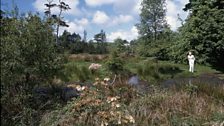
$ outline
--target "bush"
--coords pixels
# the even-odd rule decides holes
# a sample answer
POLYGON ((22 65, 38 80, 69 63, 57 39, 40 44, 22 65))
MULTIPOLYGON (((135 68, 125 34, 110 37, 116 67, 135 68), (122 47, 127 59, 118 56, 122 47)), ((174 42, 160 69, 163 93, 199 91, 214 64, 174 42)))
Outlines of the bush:
POLYGON ((110 58, 106 63, 109 71, 110 71, 114 74, 119 74, 120 73, 124 70, 123 65, 124 67, 124 63, 118 55, 116 51, 115 51, 111 54, 110 58))
POLYGON ((31 119, 34 120, 39 117, 35 114, 34 114, 38 107, 40 107, 32 103, 32 92, 33 88, 37 85, 47 85, 51 84, 53 77, 57 75, 59 70, 61 69, 62 59, 56 52, 55 43, 53 34, 53 30, 49 24, 43 20, 37 15, 30 14, 26 17, 20 17, 19 19, 14 17, 5 17, 1 18, 1 56, 1 99, 2 111, 1 115, 4 114, 4 116, 1 116, 4 124, 2 125, 33 125, 31 119))

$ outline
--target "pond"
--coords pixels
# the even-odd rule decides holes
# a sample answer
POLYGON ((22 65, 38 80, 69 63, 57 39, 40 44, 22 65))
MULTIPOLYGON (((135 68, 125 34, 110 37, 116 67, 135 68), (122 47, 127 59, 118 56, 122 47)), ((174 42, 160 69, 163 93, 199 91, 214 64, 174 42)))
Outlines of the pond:
MULTIPOLYGON (((182 87, 186 85, 191 84, 189 85, 201 84, 209 86, 215 86, 219 87, 219 86, 224 88, 224 79, 220 79, 217 75, 208 75, 204 74, 196 77, 192 77, 178 78, 165 80, 158 83, 160 87, 165 88, 169 88, 167 89, 182 87)), ((137 75, 133 75, 135 76, 130 77, 128 81, 128 84, 134 87, 138 90, 143 93, 146 93, 150 91, 150 82, 148 82, 141 80, 140 79, 137 75)))
POLYGON ((224 85, 224 80, 219 78, 218 76, 214 75, 209 75, 203 74, 205 75, 201 75, 197 77, 193 77, 179 78, 166 80, 162 82, 161 81, 161 86, 166 88, 170 88, 171 87, 180 85, 193 84, 201 84, 212 85, 216 86, 220 85, 224 85))

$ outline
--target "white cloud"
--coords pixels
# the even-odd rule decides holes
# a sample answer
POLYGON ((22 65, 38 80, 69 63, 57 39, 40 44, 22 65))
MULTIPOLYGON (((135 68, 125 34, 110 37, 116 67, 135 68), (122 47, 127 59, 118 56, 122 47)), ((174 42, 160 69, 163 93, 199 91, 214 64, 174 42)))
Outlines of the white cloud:
POLYGON ((138 14, 139 15, 141 11, 141 4, 142 0, 138 0, 133 9, 134 14, 138 14))
POLYGON ((111 4, 116 0, 85 0, 85 3, 89 6, 94 6, 92 7, 96 6, 99 6, 107 4, 111 4))
POLYGON ((187 5, 188 1, 189 0, 172 1, 174 0, 168 0, 166 1, 167 3, 167 17, 166 15, 167 22, 171 27, 172 30, 176 30, 177 28, 181 26, 181 22, 178 20, 178 16, 177 16, 179 13, 180 18, 184 20, 187 17, 188 13, 183 11, 183 9, 186 3, 187 5))
POLYGON ((114 26, 130 22, 131 21, 135 18, 132 17, 132 15, 122 15, 121 13, 121 15, 109 17, 105 12, 101 11, 96 11, 94 15, 93 16, 92 23, 99 25, 102 25, 108 27, 114 26))
POLYGON ((120 16, 115 16, 112 20, 112 22, 109 22, 109 26, 119 25, 120 24, 127 23, 133 20, 133 17, 130 15, 118 15, 120 16))
POLYGON ((84 18, 83 18, 79 20, 75 20, 75 23, 76 21, 79 25, 83 26, 87 26, 89 23, 88 19, 84 18))
POLYGON ((119 38, 130 41, 137 38, 138 36, 138 31, 136 27, 134 25, 130 30, 126 31, 122 30, 117 30, 119 31, 112 32, 107 35, 107 38, 109 42, 113 42, 115 39, 119 38))
POLYGON ((140 4, 142 0, 85 0, 86 5, 92 7, 97 7, 105 5, 111 5, 113 7, 113 11, 120 14, 139 14, 140 11, 139 7, 140 9, 140 4))
POLYGON ((123 14, 129 14, 138 15, 139 13, 139 7, 142 0, 115 0, 113 4, 113 8, 116 13, 123 14))
MULTIPOLYGON (((63 0, 65 3, 69 5, 71 9, 67 10, 68 11, 63 12, 64 14, 75 15, 80 15, 81 13, 79 9, 78 10, 79 0, 63 0)), ((45 12, 46 6, 43 4, 49 3, 45 0, 35 0, 35 2, 33 4, 34 8, 38 11, 41 12, 45 12)), ((57 8, 52 8, 52 12, 53 14, 57 14, 59 13, 59 9, 57 8)), ((60 3, 56 0, 56 1, 53 2, 57 4, 58 4, 60 3)))
POLYGON ((84 18, 83 18, 79 20, 75 19, 74 21, 66 21, 69 26, 70 27, 60 27, 59 31, 59 35, 61 35, 62 34, 64 30, 66 30, 71 33, 75 33, 74 32, 76 33, 83 34, 84 29, 88 26, 89 22, 88 19, 84 18))
POLYGON ((92 22, 96 24, 106 24, 109 20, 110 19, 105 12, 101 11, 96 11, 96 12, 93 16, 93 18, 92 22))

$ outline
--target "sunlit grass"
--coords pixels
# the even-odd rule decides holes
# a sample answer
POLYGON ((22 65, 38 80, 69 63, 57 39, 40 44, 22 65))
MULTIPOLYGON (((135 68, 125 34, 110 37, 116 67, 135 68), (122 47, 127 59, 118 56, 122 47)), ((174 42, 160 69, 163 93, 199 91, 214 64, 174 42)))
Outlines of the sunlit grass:
MULTIPOLYGON (((173 78, 174 78, 195 77, 204 74, 215 74, 220 72, 214 69, 210 66, 206 66, 197 64, 195 64, 195 72, 191 74, 188 70, 188 64, 179 64, 173 63, 169 61, 157 61, 157 60, 153 58, 148 58, 132 57, 130 58, 125 58, 124 63, 124 68, 132 73, 139 74, 140 72, 140 78, 141 78, 148 81, 155 81, 173 78), (146 72, 141 74, 141 70, 140 69, 144 70, 146 72)), ((106 76, 111 76, 111 72, 107 69, 106 64, 107 59, 106 58, 102 58, 102 60, 80 60, 80 55, 78 59, 79 60, 70 59, 68 63, 66 64, 65 65, 65 70, 63 70, 71 75, 67 75, 69 76, 73 76, 66 80, 69 81, 73 81, 78 79, 78 78, 75 74, 78 72, 74 70, 76 65, 77 68, 85 67, 89 68, 87 67, 92 63, 97 63, 102 64, 102 68, 97 71, 92 77, 90 80, 94 81, 93 80, 94 77, 97 77, 102 78, 106 76)), ((219 78, 224 78, 224 74, 221 73, 219 78)), ((86 57, 91 57, 89 56, 83 56, 86 57)))

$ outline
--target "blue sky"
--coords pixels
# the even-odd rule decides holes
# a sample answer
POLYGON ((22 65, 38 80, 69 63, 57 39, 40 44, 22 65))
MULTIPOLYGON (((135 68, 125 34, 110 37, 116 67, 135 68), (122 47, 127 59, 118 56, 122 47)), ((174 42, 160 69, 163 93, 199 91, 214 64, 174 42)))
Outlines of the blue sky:
MULTIPOLYGON (((139 22, 140 4, 142 0, 62 0, 69 5, 71 9, 69 11, 63 12, 64 20, 69 24, 69 28, 63 27, 60 28, 60 33, 66 30, 72 33, 74 32, 78 33, 82 36, 84 30, 87 30, 87 39, 92 39, 95 33, 99 33, 102 28, 106 32, 107 40, 112 41, 119 37, 123 39, 130 40, 138 38, 138 32, 135 26, 135 24, 139 22)), ((178 20, 177 14, 179 14, 182 19, 186 18, 188 13, 181 10, 188 1, 189 0, 166 0, 167 6, 167 14, 166 18, 169 25, 170 25, 172 30, 176 30, 181 24, 178 20)), ((24 13, 29 11, 34 12, 38 12, 43 15, 45 7, 44 4, 48 1, 46 0, 2 0, 1 4, 2 8, 6 10, 10 10, 12 6, 12 1, 19 7, 20 12, 24 13)), ((57 14, 59 10, 55 9, 51 11, 56 14, 57 14)), ((54 0, 55 4, 59 0, 54 0)))

